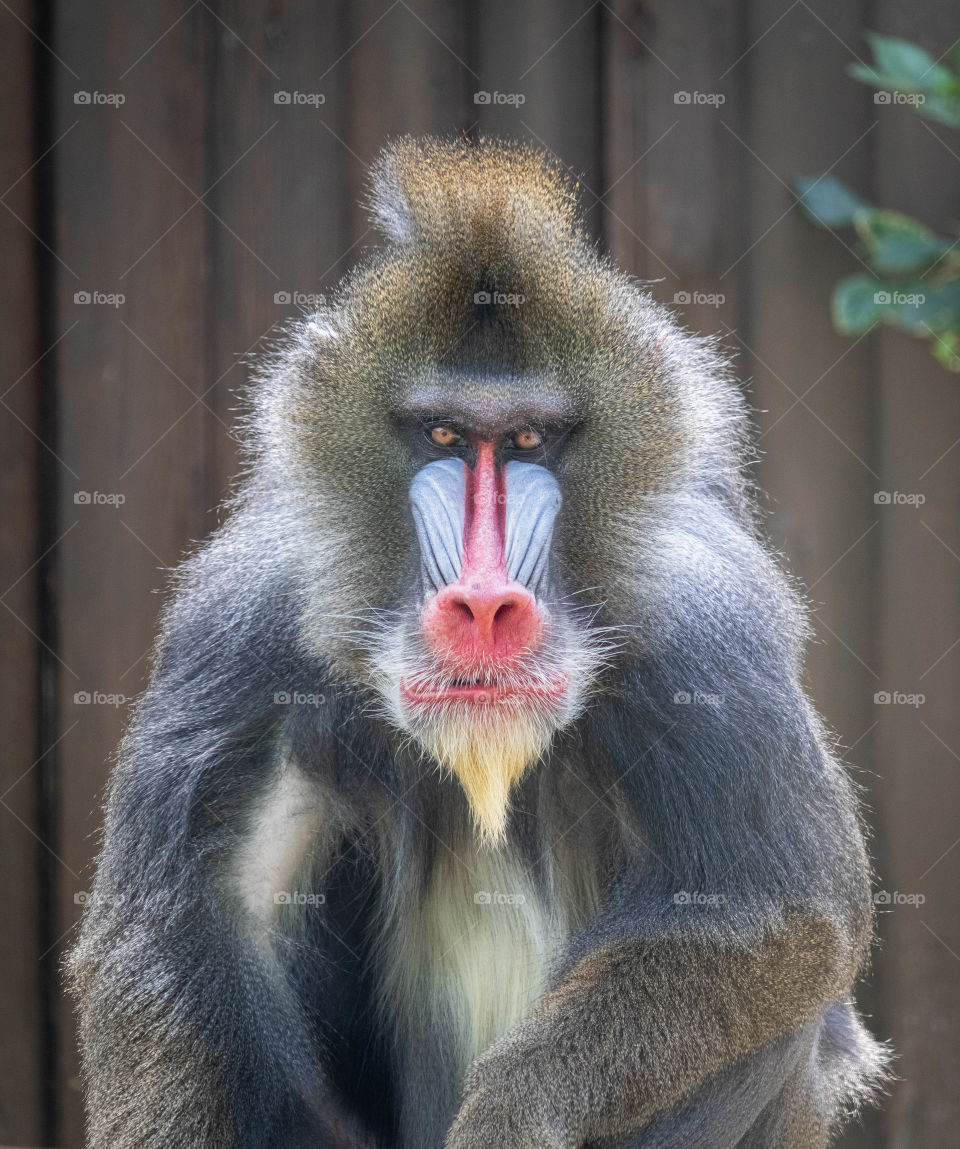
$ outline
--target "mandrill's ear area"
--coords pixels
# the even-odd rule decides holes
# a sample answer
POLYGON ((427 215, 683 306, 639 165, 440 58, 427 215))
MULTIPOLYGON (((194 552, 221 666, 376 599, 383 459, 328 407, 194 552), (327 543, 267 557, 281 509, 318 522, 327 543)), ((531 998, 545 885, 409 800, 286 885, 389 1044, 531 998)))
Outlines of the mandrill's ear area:
POLYGON ((480 257, 496 231, 521 220, 530 240, 549 241, 566 240, 581 235, 576 186, 562 167, 543 152, 523 144, 502 141, 403 137, 385 149, 372 169, 369 204, 373 217, 389 240, 400 245, 456 240, 469 243, 480 257))

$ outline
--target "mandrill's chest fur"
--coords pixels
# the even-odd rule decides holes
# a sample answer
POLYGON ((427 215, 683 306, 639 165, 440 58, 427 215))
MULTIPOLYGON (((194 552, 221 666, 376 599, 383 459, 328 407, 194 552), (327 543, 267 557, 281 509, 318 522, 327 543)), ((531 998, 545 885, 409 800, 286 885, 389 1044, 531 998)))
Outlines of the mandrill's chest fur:
MULTIPOLYGON (((578 810, 553 801, 532 778, 520 799, 532 802, 536 809, 519 810, 511 818, 505 838, 496 845, 482 838, 463 809, 417 837, 430 841, 420 856, 401 863, 409 868, 406 881, 386 882, 379 982, 381 999, 390 1014, 401 1047, 427 1033, 438 1064, 459 1078, 472 1060, 524 1017, 547 987, 553 965, 561 956, 568 938, 600 909, 608 850, 607 836, 600 821, 578 810)), ((386 865, 398 865, 396 854, 386 865)))

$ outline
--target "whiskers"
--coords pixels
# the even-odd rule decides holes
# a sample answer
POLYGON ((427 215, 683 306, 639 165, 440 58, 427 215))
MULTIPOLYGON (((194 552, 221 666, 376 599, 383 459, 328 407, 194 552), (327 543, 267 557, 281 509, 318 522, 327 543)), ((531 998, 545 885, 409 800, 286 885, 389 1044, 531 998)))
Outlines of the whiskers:
POLYGON ((328 616, 332 623, 342 621, 347 623, 354 622, 357 626, 340 629, 330 629, 328 633, 330 638, 357 644, 371 653, 378 649, 382 639, 391 633, 408 616, 408 612, 387 609, 366 605, 361 611, 338 613, 333 613, 328 616))
POLYGON ((461 659, 429 649, 421 632, 419 611, 372 610, 343 616, 343 635, 361 648, 371 688, 364 710, 381 718, 400 734, 405 749, 416 748, 423 760, 457 776, 469 803, 481 840, 494 844, 503 841, 512 791, 524 773, 542 759, 557 732, 573 722, 600 685, 604 670, 612 664, 627 641, 629 628, 597 625, 604 606, 590 597, 593 587, 543 601, 546 626, 539 648, 507 663, 488 656, 476 658, 465 666, 461 659))

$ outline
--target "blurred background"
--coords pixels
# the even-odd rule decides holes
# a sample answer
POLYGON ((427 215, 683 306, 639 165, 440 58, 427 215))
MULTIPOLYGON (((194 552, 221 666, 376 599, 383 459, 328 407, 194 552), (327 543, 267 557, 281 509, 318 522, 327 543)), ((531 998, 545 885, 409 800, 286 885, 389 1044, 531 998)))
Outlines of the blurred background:
MULTIPOLYGON (((902 218, 856 213, 833 181, 839 177, 867 203, 908 214, 947 238, 913 279, 949 289, 960 184, 960 135, 945 116, 918 116, 917 101, 849 74, 873 61, 869 31, 911 40, 931 55, 887 62, 886 72, 942 78, 960 23, 950 0, 831 3, 827 0, 552 0, 365 0, 106 3, 0 0, 0 292, 0 589, 2 646, 0 832, 4 903, 0 948, 0 1144, 79 1146, 82 1112, 71 1010, 60 989, 60 965, 89 885, 105 777, 131 701, 142 688, 167 570, 215 525, 236 468, 236 389, 273 326, 311 306, 376 239, 360 206, 367 167, 387 137, 406 132, 492 132, 540 143, 580 176, 589 225, 618 262, 698 330, 723 340, 755 409, 767 528, 814 604, 807 682, 864 792, 875 863, 880 942, 859 996, 876 1032, 896 1045, 898 1078, 884 1106, 845 1134, 846 1149, 960 1146, 960 706, 960 377, 948 371, 950 335, 942 313, 896 331, 878 295, 874 314, 830 317, 834 284, 851 275, 874 276, 878 292, 906 284, 884 242, 912 231, 902 218), (801 205, 797 180, 826 175, 801 205)), ((933 242, 917 224, 913 245, 933 242)))

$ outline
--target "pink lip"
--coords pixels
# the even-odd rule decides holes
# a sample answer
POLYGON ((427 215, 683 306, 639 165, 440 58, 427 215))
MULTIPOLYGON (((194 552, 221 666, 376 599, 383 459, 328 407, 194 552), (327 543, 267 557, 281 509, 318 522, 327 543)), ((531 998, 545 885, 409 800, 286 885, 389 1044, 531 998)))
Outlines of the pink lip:
POLYGON ((565 695, 568 684, 567 675, 561 674, 546 686, 520 683, 460 685, 452 684, 440 688, 418 689, 416 684, 401 683, 401 694, 406 702, 421 706, 438 705, 453 702, 465 702, 477 705, 486 705, 510 698, 537 700, 559 700, 565 695))

